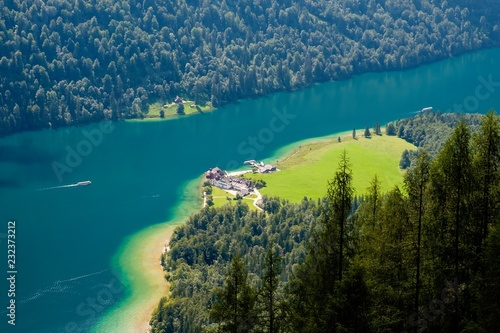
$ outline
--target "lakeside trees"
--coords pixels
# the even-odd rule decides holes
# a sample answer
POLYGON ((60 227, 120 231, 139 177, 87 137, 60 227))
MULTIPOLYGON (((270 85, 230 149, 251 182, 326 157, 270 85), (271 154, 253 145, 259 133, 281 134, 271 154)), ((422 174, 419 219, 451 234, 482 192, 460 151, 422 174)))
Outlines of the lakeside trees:
POLYGON ((393 136, 397 135, 396 134, 396 128, 393 122, 389 122, 386 126, 386 135, 393 136))
POLYGON ((327 197, 317 201, 305 199, 300 204, 291 204, 277 198, 264 198, 265 214, 249 211, 247 206, 241 203, 216 209, 206 208, 191 217, 187 223, 177 229, 172 239, 171 250, 165 257, 167 273, 172 283, 172 297, 162 300, 151 321, 153 332, 226 332, 227 317, 208 316, 223 303, 236 314, 247 313, 238 323, 252 323, 241 331, 252 332, 438 332, 493 332, 500 318, 498 310, 500 290, 498 285, 500 237, 498 232, 500 225, 498 164, 500 160, 500 120, 492 110, 480 119, 479 130, 473 135, 463 119, 459 121, 443 148, 434 159, 423 151, 418 154, 415 165, 405 174, 404 191, 396 187, 386 193, 380 193, 380 184, 376 176, 363 197, 354 200, 350 186, 349 163, 345 154, 330 183, 327 197), (252 312, 230 306, 228 294, 219 292, 221 285, 227 293, 235 276, 242 283, 241 296, 257 292, 256 302, 252 312))
POLYGON ((362 4, 352 1, 341 2, 309 0, 299 2, 266 0, 262 1, 173 1, 169 0, 76 2, 64 0, 35 1, 28 3, 17 0, 0 0, 2 14, 0 22, 0 136, 22 130, 87 123, 93 121, 142 117, 150 102, 168 100, 180 95, 191 97, 197 104, 209 101, 215 106, 241 98, 303 87, 318 82, 345 79, 357 73, 406 68, 487 46, 496 45, 500 40, 499 20, 496 0, 477 2, 455 0, 437 4, 430 0, 406 1, 372 0, 362 4))
MULTIPOLYGON (((443 148, 447 139, 451 136, 456 126, 463 120, 472 133, 477 133, 480 127, 480 123, 483 115, 478 114, 442 113, 440 112, 422 112, 412 117, 398 120, 391 131, 399 137, 416 146, 421 150, 425 150, 434 159, 443 148)), ((402 155, 400 166, 403 169, 410 167, 414 162, 417 155, 415 151, 405 151, 402 155)))

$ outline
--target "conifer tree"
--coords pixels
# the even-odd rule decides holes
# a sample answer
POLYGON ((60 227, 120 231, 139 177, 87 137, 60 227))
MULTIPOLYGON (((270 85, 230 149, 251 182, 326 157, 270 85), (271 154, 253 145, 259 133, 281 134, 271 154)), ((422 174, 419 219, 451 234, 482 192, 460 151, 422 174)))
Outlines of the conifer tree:
MULTIPOLYGON (((441 152, 438 156, 431 173, 432 185, 433 224, 429 234, 435 237, 430 244, 435 248, 429 251, 439 258, 439 262, 435 263, 432 274, 435 282, 434 289, 435 293, 439 293, 448 281, 456 281, 462 286, 470 280, 470 264, 474 257, 474 234, 470 231, 474 229, 472 214, 473 210, 472 199, 472 193, 475 183, 471 155, 471 136, 470 131, 463 118, 462 118, 441 152)), ((448 306, 446 315, 439 318, 448 325, 444 329, 456 332, 460 331, 463 326, 464 313, 468 311, 469 304, 462 295, 457 295, 457 299, 452 308, 448 306)))
POLYGON ((372 212, 371 213, 372 225, 376 225, 375 224, 377 220, 377 215, 380 202, 381 193, 380 192, 380 182, 377 175, 376 174, 370 184, 367 195, 368 203, 371 207, 372 212))
POLYGON ((472 230, 475 242, 471 249, 476 255, 470 263, 471 275, 471 292, 470 301, 472 309, 479 312, 479 320, 477 320, 476 314, 472 313, 467 319, 467 323, 477 330, 481 327, 486 328, 486 331, 494 331, 493 322, 498 323, 500 316, 497 309, 500 305, 498 298, 500 294, 500 289, 494 281, 498 279, 499 268, 498 253, 492 254, 499 249, 498 226, 494 225, 499 219, 499 189, 500 177, 499 173, 500 165, 500 125, 499 118, 492 109, 481 119, 481 125, 478 132, 473 139, 475 150, 473 165, 477 180, 477 186, 475 186, 474 211, 474 225, 472 230))
MULTIPOLYGON (((421 262, 422 226, 426 203, 425 193, 429 178, 430 163, 428 154, 424 151, 419 153, 415 167, 409 170, 405 177, 405 187, 409 197, 409 217, 416 226, 415 265, 415 289, 414 312, 418 313, 420 303, 421 271, 421 262)), ((414 329, 415 331, 419 328, 415 325, 414 329)))
POLYGON ((368 126, 365 128, 364 135, 367 139, 368 138, 372 136, 371 135, 369 127, 368 126))
POLYGON ((344 150, 341 156, 338 169, 333 180, 329 182, 327 190, 327 198, 329 202, 328 213, 328 220, 326 221, 328 228, 333 231, 336 224, 340 227, 338 232, 339 244, 339 255, 338 280, 342 281, 342 275, 345 263, 344 260, 344 250, 346 246, 346 227, 348 216, 351 211, 351 207, 353 199, 352 174, 350 163, 345 150, 344 150))
POLYGON ((264 260, 263 274, 262 281, 262 286, 258 297, 258 301, 260 308, 259 323, 260 329, 264 332, 275 333, 281 331, 282 324, 281 320, 282 314, 282 305, 278 297, 278 293, 279 277, 281 273, 282 258, 275 254, 274 242, 271 242, 268 247, 264 260))
POLYGON ((411 278, 411 254, 408 250, 412 243, 412 229, 409 221, 405 198, 397 187, 384 196, 375 227, 364 230, 371 234, 366 237, 371 240, 364 245, 364 250, 360 257, 362 267, 366 272, 366 280, 372 304, 369 317, 371 326, 375 332, 396 332, 404 330, 412 309, 410 284, 411 278))
POLYGON ((499 311, 500 307, 500 284, 498 283, 500 274, 500 258, 498 254, 500 253, 500 225, 497 220, 497 225, 493 228, 491 233, 489 234, 486 246, 486 256, 485 275, 480 292, 481 296, 479 302, 479 319, 480 327, 486 332, 496 332, 498 329, 498 324, 500 321, 500 315, 499 311))
POLYGON ((215 292, 216 300, 210 312, 211 319, 219 323, 221 332, 240 333, 251 332, 256 322, 254 313, 255 293, 252 287, 248 284, 247 277, 247 272, 242 259, 238 254, 234 254, 229 271, 227 274, 224 287, 215 292))
POLYGON ((488 235, 488 230, 498 213, 498 205, 494 203, 498 201, 498 191, 495 185, 499 182, 500 156, 500 123, 498 117, 494 111, 490 110, 484 117, 481 123, 479 134, 474 137, 474 141, 477 151, 474 162, 474 169, 478 174, 478 181, 480 194, 478 199, 478 215, 480 219, 481 236, 479 240, 479 247, 481 247, 481 243, 485 241, 488 235))
MULTIPOLYGON (((293 330, 297 332, 336 332, 336 327, 343 324, 349 326, 349 323, 342 323, 342 319, 349 319, 353 316, 343 316, 349 312, 349 297, 354 295, 354 293, 347 295, 349 288, 343 289, 342 281, 346 268, 350 265, 347 256, 349 247, 348 229, 347 225, 353 199, 352 176, 349 160, 345 151, 341 155, 338 168, 333 179, 328 184, 327 197, 325 198, 323 212, 313 233, 308 246, 309 252, 304 261, 296 270, 289 285, 289 296, 288 300, 291 310, 291 319, 293 330)), ((359 286, 361 282, 358 275, 353 285, 359 286)))
POLYGON ((386 134, 389 136, 394 136, 398 133, 396 133, 396 128, 393 122, 391 122, 386 125, 386 134))

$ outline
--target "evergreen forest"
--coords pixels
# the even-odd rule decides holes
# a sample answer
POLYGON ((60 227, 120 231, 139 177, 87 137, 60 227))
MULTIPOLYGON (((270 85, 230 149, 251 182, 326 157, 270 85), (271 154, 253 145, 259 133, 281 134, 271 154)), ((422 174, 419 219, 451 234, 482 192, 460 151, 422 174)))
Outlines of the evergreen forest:
POLYGON ((202 105, 207 103, 215 107, 242 98, 301 88, 317 82, 346 79, 357 73, 403 69, 457 55, 469 51, 498 45, 500 38, 500 3, 495 0, 474 1, 470 0, 402 0, 333 1, 321 0, 285 1, 265 0, 181 0, 177 1, 165 0, 72 1, 64 0, 0 0, 0 136, 25 130, 81 124, 108 119, 143 118, 151 103, 172 101, 178 95, 202 105))

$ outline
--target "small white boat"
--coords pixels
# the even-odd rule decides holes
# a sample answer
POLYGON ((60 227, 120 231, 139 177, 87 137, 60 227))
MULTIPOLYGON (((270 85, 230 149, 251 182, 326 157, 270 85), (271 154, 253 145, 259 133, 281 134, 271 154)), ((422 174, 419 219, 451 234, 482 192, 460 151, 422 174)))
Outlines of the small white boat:
POLYGON ((92 182, 88 180, 86 181, 79 182, 75 185, 80 186, 84 186, 92 184, 90 183, 92 182))
POLYGON ((426 112, 434 110, 433 109, 433 107, 426 107, 422 109, 421 112, 426 112))

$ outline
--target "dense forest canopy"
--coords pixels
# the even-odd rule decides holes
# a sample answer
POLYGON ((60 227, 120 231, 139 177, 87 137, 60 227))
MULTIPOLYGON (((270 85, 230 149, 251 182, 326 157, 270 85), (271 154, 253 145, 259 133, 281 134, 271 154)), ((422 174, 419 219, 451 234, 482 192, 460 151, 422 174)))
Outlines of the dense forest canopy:
MULTIPOLYGON (((464 120, 472 133, 475 134, 480 130, 480 123, 483 115, 478 114, 442 113, 440 112, 421 112, 412 117, 401 119, 396 122, 392 122, 387 125, 386 135, 396 135, 404 140, 417 146, 419 150, 424 150, 432 157, 436 157, 442 149, 446 141, 452 134, 454 129, 460 121, 464 120)), ((405 169, 416 163, 417 151, 411 151, 405 150, 402 155, 400 164, 400 168, 405 169)))
POLYGON ((0 0, 0 136, 22 130, 86 123, 103 119, 117 119, 142 117, 150 102, 168 100, 178 95, 188 97, 199 103, 210 102, 215 106, 240 98, 284 90, 296 89, 313 83, 347 78, 355 73, 405 68, 487 46, 497 45, 500 39, 498 1, 440 0, 396 1, 392 0, 346 1, 306 0, 302 1, 248 0, 237 1, 165 0, 124 1, 0 0))
MULTIPOLYGON (((460 332, 497 332, 500 319, 500 259, 500 119, 492 111, 480 119, 476 133, 472 134, 464 118, 456 122, 454 117, 442 116, 456 125, 434 159, 421 150, 415 164, 406 172, 403 189, 396 187, 386 193, 381 193, 379 180, 375 176, 362 199, 352 197, 352 176, 348 154, 344 153, 338 166, 332 166, 326 198, 316 201, 305 198, 300 204, 291 204, 278 198, 264 198, 265 213, 252 211, 245 204, 237 203, 219 208, 203 208, 175 231, 170 244, 171 250, 163 255, 162 261, 171 285, 171 295, 162 299, 151 319, 152 333, 197 332, 305 332, 422 332, 437 333, 460 332)), ((429 116, 428 120, 431 124, 436 121, 429 116)))

